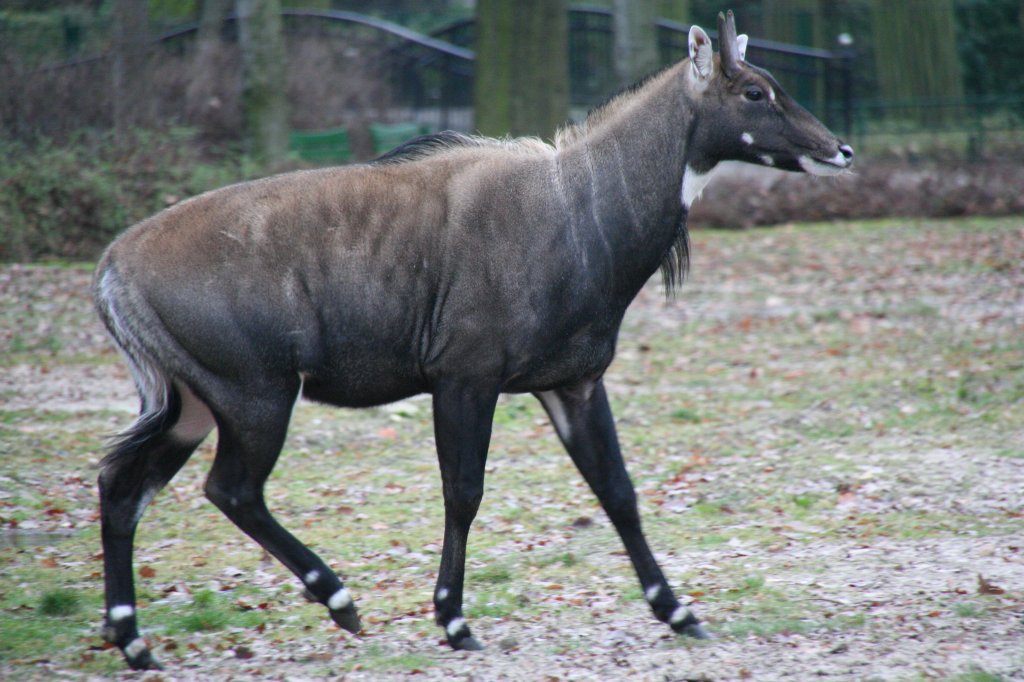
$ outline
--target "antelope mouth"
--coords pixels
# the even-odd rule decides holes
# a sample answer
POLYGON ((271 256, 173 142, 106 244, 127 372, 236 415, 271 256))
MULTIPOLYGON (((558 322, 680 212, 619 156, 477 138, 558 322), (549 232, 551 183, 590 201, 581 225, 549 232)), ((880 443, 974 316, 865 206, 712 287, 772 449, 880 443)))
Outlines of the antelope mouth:
POLYGON ((798 163, 803 170, 810 174, 824 176, 838 175, 846 171, 853 165, 853 149, 845 144, 841 146, 834 156, 826 158, 818 158, 805 155, 798 157, 798 163))

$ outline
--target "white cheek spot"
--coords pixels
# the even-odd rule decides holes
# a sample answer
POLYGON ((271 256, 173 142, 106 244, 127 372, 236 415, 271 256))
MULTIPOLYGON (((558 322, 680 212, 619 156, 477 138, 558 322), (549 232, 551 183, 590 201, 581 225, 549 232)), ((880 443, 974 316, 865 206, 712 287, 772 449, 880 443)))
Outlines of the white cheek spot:
POLYGON ((134 608, 129 605, 119 605, 111 608, 108 612, 108 617, 111 622, 115 622, 123 620, 130 617, 134 614, 134 608))
POLYGON ((314 569, 310 571, 304 576, 303 580, 305 584, 310 585, 314 584, 320 577, 319 571, 314 569))
POLYGON ((669 620, 670 624, 675 625, 685 620, 690 614, 689 609, 683 606, 679 606, 672 613, 669 620))
POLYGON ((745 145, 749 145, 753 144, 754 140, 753 136, 749 132, 745 132, 741 135, 741 139, 745 145))
POLYGON ((661 585, 651 585, 645 592, 645 596, 648 602, 653 602, 657 597, 661 590, 661 585))
POLYGON ((776 99, 776 95, 774 91, 774 89, 769 86, 768 89, 769 96, 770 100, 774 102, 776 99))
POLYGON ((681 193, 681 199, 684 206, 689 209, 693 202, 699 198, 706 185, 710 181, 714 168, 706 173, 699 173, 687 164, 685 169, 681 193))
POLYGON ((327 602, 328 609, 337 610, 345 608, 352 604, 352 599, 347 589, 345 588, 341 588, 330 597, 327 602))
POLYGON ((442 601, 446 600, 449 595, 449 592, 447 588, 442 588, 437 592, 436 597, 437 601, 442 601))
POLYGON ((446 631, 449 637, 453 637, 465 627, 466 623, 464 618, 460 617, 456 617, 447 624, 446 631))
POLYGON ((775 166, 775 161, 771 156, 767 155, 761 155, 760 158, 763 163, 767 166, 775 166))
POLYGON ((133 640, 125 647, 124 652, 129 658, 135 658, 144 652, 148 649, 146 642, 141 638, 137 638, 133 640))

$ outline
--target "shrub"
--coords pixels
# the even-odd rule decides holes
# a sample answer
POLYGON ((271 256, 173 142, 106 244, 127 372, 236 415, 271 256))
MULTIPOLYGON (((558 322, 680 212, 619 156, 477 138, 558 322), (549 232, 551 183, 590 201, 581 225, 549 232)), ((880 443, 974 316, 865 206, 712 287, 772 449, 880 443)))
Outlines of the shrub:
POLYGON ((189 196, 257 174, 259 170, 238 156, 221 152, 211 158, 193 131, 177 128, 155 131, 135 131, 124 136, 109 132, 84 131, 72 135, 64 145, 43 137, 33 143, 0 141, 0 156, 8 160, 0 177, 0 260, 25 260, 41 258, 91 259, 121 230, 164 207, 189 196))

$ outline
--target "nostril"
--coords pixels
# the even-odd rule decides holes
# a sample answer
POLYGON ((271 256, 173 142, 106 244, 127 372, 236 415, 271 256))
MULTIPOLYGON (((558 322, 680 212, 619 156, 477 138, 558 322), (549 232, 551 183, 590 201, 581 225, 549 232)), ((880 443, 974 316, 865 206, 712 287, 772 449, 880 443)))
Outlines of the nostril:
POLYGON ((846 144, 839 145, 839 151, 847 161, 852 160, 854 156, 853 148, 846 144))

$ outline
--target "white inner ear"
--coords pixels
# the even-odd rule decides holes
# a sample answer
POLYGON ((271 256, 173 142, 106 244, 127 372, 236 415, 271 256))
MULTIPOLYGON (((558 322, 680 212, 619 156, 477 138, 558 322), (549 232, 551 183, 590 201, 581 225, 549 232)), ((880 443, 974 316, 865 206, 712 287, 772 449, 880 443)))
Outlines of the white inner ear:
POLYGON ((692 69, 695 75, 702 80, 707 80, 710 76, 712 71, 713 57, 710 38, 703 29, 695 25, 690 28, 688 39, 688 46, 692 69))
POLYGON ((749 36, 745 34, 741 34, 737 36, 736 42, 737 52, 740 60, 745 62, 745 57, 749 36))

